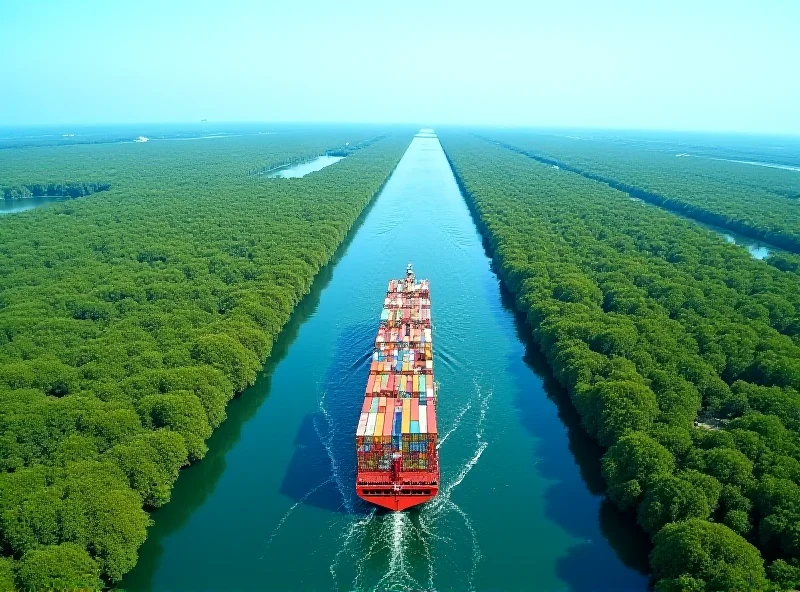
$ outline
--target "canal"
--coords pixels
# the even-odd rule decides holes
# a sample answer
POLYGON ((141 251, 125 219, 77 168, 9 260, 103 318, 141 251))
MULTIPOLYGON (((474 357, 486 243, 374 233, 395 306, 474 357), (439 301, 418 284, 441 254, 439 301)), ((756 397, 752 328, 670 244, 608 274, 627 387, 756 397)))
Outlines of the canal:
POLYGON ((325 269, 283 333, 259 382, 229 404, 228 418, 210 440, 208 457, 182 472, 169 504, 156 512, 136 569, 122 582, 127 590, 470 590, 646 590, 648 541, 630 516, 619 513, 603 498, 598 449, 586 436, 564 393, 557 388, 502 289, 436 137, 415 137, 389 181, 332 264, 325 269), (371 350, 388 278, 401 277, 409 260, 419 276, 431 281, 435 365, 439 388, 441 494, 432 502, 404 513, 389 513, 367 506, 354 495, 354 434, 363 398, 371 350))

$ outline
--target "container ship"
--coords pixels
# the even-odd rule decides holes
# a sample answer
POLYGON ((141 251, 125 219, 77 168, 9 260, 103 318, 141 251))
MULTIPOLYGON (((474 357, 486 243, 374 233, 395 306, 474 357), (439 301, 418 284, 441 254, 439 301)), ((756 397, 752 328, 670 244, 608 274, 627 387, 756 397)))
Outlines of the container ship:
POLYGON ((436 416, 437 388, 433 373, 430 294, 428 280, 417 281, 409 263, 405 278, 389 281, 374 347, 364 401, 356 433, 357 474, 356 479, 357 494, 366 501, 398 512, 429 500, 438 494, 440 476, 437 452, 438 437, 436 416))

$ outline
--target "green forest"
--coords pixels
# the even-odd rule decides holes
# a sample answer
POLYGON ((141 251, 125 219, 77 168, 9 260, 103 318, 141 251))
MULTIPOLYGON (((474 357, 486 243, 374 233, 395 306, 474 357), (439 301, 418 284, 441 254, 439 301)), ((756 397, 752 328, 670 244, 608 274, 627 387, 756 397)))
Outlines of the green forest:
POLYGON ((555 165, 603 182, 637 197, 707 223, 718 225, 751 237, 765 240, 794 253, 800 253, 800 176, 794 171, 762 166, 745 165, 711 157, 693 157, 687 154, 627 146, 608 141, 580 139, 513 131, 492 131, 485 135, 507 147, 518 150, 547 164, 555 165))
MULTIPOLYGON (((606 450, 601 463, 610 499, 633 514, 655 544, 649 559, 658 592, 792 589, 800 585, 800 276, 769 261, 758 261, 714 234, 665 210, 632 201, 627 193, 570 171, 559 169, 477 136, 452 131, 439 137, 505 284, 509 287, 559 382, 567 390, 587 432, 606 450)), ((654 153, 627 162, 585 153, 579 165, 680 199, 794 240, 799 236, 788 208, 797 185, 766 182, 760 171, 738 165, 740 192, 721 193, 729 163, 706 164, 693 175, 684 175, 654 153)), ((557 151, 534 140, 508 136, 503 141, 552 156, 557 151)), ((673 157, 671 162, 698 168, 702 163, 673 157)))
POLYGON ((189 142, 163 142, 34 147, 5 150, 0 161, 0 183, 11 194, 80 187, 85 197, 0 219, 0 590, 111 586, 133 567, 150 522, 148 511, 166 504, 180 469, 207 454, 206 440, 225 417, 226 402, 253 382, 292 311, 394 169, 412 134, 353 128, 329 128, 268 135, 189 142), (347 145, 360 147, 336 165, 301 179, 270 179, 247 172, 303 160, 347 145))
POLYGON ((6 187, 2 187, 3 199, 19 199, 31 197, 54 196, 74 198, 86 196, 99 191, 105 191, 111 188, 111 183, 95 182, 68 182, 64 183, 36 183, 6 187))

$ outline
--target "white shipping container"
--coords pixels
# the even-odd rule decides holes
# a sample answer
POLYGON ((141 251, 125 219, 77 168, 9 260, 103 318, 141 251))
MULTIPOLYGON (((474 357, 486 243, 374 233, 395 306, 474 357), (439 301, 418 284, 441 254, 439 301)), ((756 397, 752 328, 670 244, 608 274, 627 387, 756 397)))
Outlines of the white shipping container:
POLYGON ((364 436, 366 430, 368 418, 368 413, 361 413, 357 430, 357 436, 364 436))
POLYGON ((427 433, 427 406, 420 403, 419 408, 419 419, 420 433, 427 433))
POLYGON ((375 426, 377 418, 377 412, 372 412, 368 414, 368 417, 365 434, 374 434, 375 426))

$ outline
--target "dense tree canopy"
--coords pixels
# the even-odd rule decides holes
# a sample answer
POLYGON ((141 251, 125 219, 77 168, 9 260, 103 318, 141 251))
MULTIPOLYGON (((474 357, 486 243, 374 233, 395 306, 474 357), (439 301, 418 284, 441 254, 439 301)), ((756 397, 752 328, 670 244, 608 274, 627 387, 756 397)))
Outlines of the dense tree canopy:
POLYGON ((64 183, 34 183, 14 186, 0 187, 4 199, 20 199, 29 197, 50 196, 63 196, 73 198, 82 197, 100 191, 105 191, 111 189, 111 184, 104 182, 68 182, 64 183))
POLYGON ((767 584, 762 558, 757 549, 726 526, 709 522, 698 518, 692 518, 687 520, 669 524, 659 531, 654 538, 655 547, 651 557, 655 577, 660 579, 658 590, 680 590, 690 581, 694 581, 691 589, 718 592, 764 590, 767 584))
POLYGON ((491 138, 543 161, 610 184, 635 196, 666 207, 685 215, 755 237, 765 239, 800 254, 800 175, 795 171, 771 167, 749 165, 718 158, 693 158, 686 154, 627 146, 604 140, 577 139, 540 134, 491 131, 491 138))
MULTIPOLYGON (((759 589, 765 576, 757 545, 775 562, 768 566, 775 582, 789 582, 800 562, 800 293, 800 275, 751 258, 746 251, 664 210, 632 201, 627 194, 580 175, 547 165, 479 137, 451 132, 440 137, 467 200, 489 244, 502 279, 513 292, 558 380, 568 391, 588 433, 608 449, 602 461, 610 498, 622 508, 637 508, 639 522, 657 541, 652 564, 664 590, 759 589), (709 556, 701 565, 680 559, 670 564, 699 544, 709 556)), ((768 209, 750 205, 753 212, 768 209)))
POLYGON ((146 510, 166 504, 180 468, 206 454, 206 440, 225 417, 225 406, 234 394, 252 383, 292 311, 394 168, 408 143, 408 136, 393 133, 376 142, 377 130, 333 129, 253 138, 138 144, 110 144, 4 150, 0 178, 10 186, 56 183, 60 179, 109 179, 111 187, 90 197, 0 218, 0 466, 0 590, 13 579, 20 590, 97 586, 120 579, 134 565, 149 522, 146 510), (359 148, 342 162, 302 179, 271 179, 246 172, 343 146, 347 141, 359 148))

